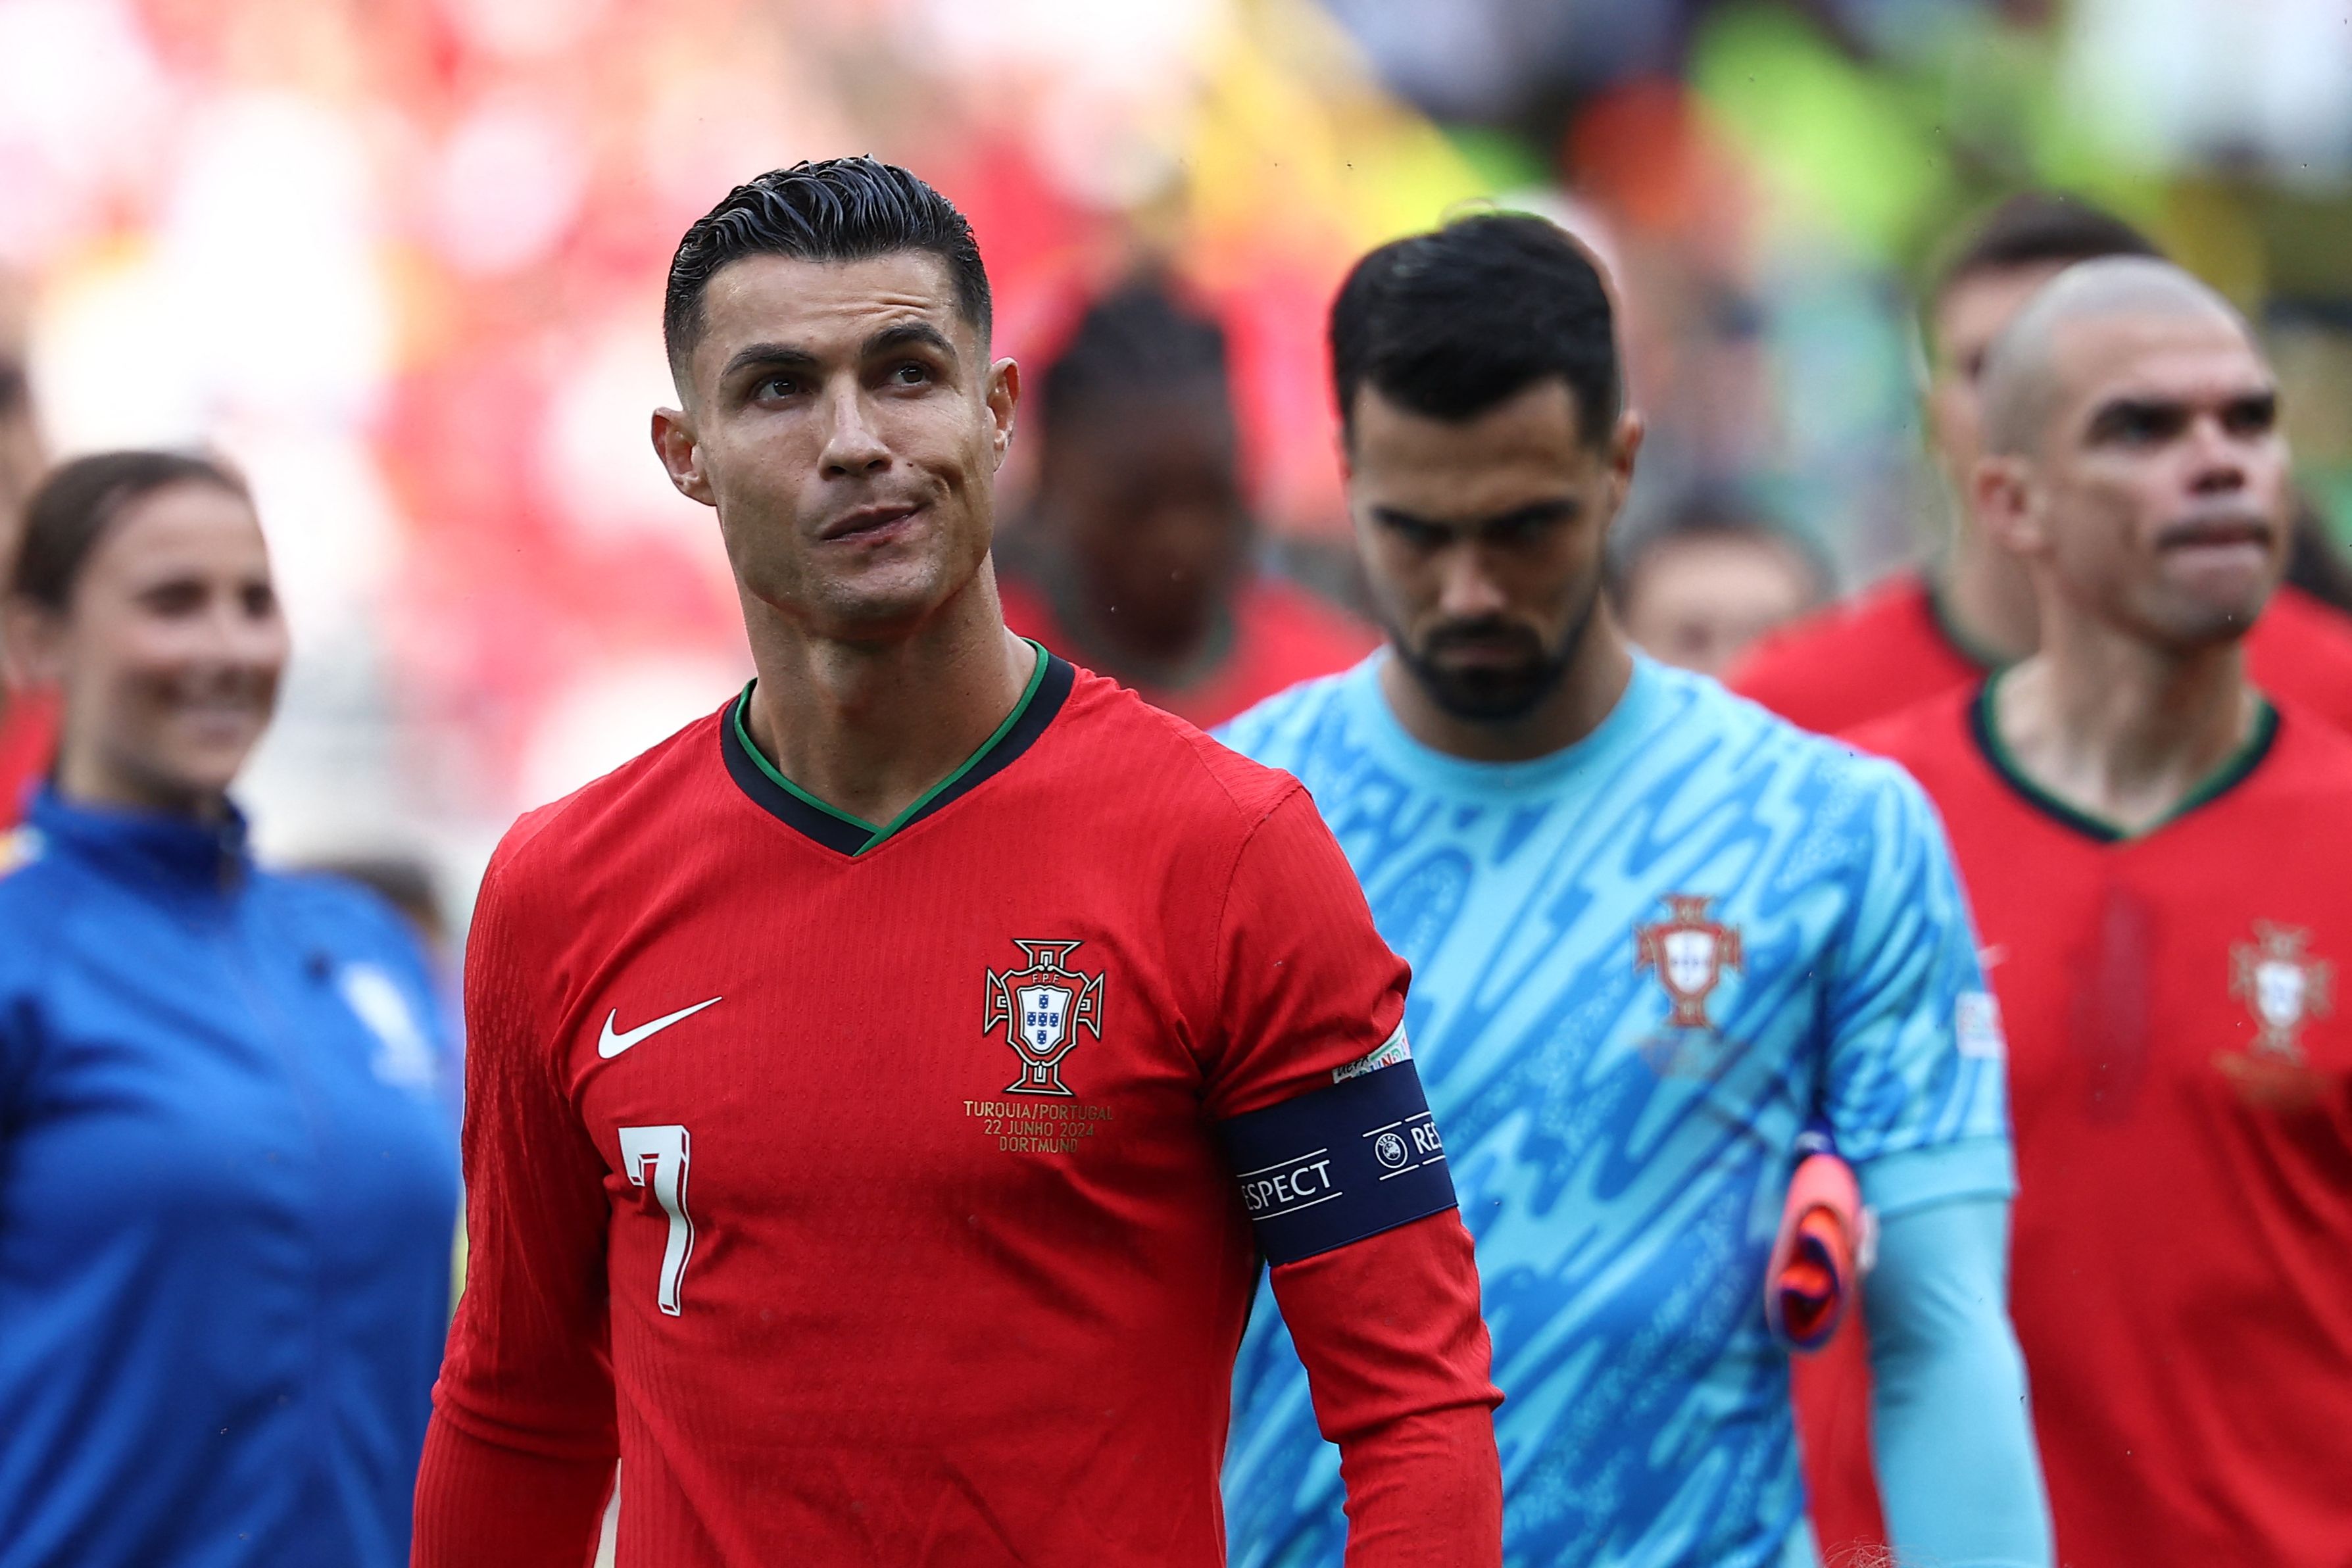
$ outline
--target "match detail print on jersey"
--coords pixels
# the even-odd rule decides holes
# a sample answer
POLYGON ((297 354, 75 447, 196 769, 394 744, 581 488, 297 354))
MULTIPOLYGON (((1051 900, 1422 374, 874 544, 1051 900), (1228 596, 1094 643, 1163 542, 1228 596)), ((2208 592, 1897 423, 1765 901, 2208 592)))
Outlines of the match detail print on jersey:
POLYGON ((1443 1143, 1427 1106, 1416 1068, 1409 1056, 1273 1106, 1226 1121, 1219 1127, 1262 1253, 1272 1265, 1297 1262, 1457 1205, 1443 1143))

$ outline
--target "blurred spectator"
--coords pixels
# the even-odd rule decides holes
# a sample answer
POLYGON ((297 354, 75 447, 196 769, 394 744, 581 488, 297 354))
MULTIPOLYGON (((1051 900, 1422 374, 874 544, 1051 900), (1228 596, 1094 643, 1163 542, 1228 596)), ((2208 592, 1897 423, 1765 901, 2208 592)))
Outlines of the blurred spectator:
POLYGON ((1034 417, 1042 443, 1034 521, 1026 553, 1011 555, 1001 582, 1007 624, 1081 664, 1121 680, 1155 704, 1205 728, 1290 685, 1348 666, 1377 646, 1377 637, 1311 595, 1255 568, 1254 524, 1244 504, 1223 331, 1151 278, 1120 286, 1087 311, 1068 345, 1040 378, 1034 417))
POLYGON ((1617 550, 1610 586, 1613 605, 1630 639, 1661 662, 1717 677, 1758 637, 1817 606, 1828 595, 1827 567, 1807 545, 1777 524, 1735 503, 1704 498, 1630 535, 1617 550))
POLYGON ((64 695, 55 781, 35 796, 0 884, 0 1560, 110 1568, 327 1564, 392 1568, 407 1562, 411 1497, 446 1321, 457 1195, 456 1144, 437 1092, 444 1065, 431 987, 413 938, 388 908, 348 884, 258 870, 228 791, 273 714, 289 647, 267 549, 244 484, 206 459, 123 451, 68 463, 33 494, 12 574, 6 631, 14 660, 64 695))
MULTIPOLYGON (((30 289, 23 277, 0 266, 0 580, 4 580, 13 560, 25 502, 37 482, 44 464, 43 446, 34 409, 28 370, 30 289)), ((54 695, 37 689, 19 692, 8 679, 0 679, 0 828, 16 822, 31 783, 47 767, 54 746, 56 714, 54 695)))

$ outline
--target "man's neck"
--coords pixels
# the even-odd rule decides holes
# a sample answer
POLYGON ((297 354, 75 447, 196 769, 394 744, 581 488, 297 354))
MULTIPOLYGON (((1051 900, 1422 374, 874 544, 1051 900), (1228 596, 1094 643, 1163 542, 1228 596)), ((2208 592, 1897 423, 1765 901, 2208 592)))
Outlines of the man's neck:
POLYGON ((1612 710, 1631 680, 1633 654, 1604 604, 1596 604, 1560 683, 1528 712, 1510 721, 1496 721, 1463 718, 1437 705, 1402 661, 1391 656, 1382 660, 1378 670, 1383 696, 1402 725, 1413 739, 1440 752, 1471 761, 1498 763, 1530 761, 1560 751, 1590 735, 1612 710))
POLYGON ((752 742, 796 786, 837 810, 872 824, 887 824, 954 772, 999 728, 1020 699, 1040 655, 1004 627, 992 570, 985 566, 973 582, 906 638, 882 643, 845 643, 813 637, 762 605, 746 605, 758 678, 746 717, 752 742))
POLYGON ((1955 536, 1951 552, 1932 575, 1932 587, 1949 633, 1971 660, 1999 668, 2032 654, 2040 639, 2040 618, 2032 582, 2020 562, 1978 534, 1963 521, 1955 536))
POLYGON ((1992 721, 2005 752, 2028 781, 2064 805, 2130 835, 2147 830, 2170 817, 2248 742, 2263 710, 2260 697, 2246 678, 2242 649, 2234 641, 2186 651, 2161 649, 2105 625, 2074 616, 2052 616, 2043 650, 2011 669, 1996 689, 1992 721))

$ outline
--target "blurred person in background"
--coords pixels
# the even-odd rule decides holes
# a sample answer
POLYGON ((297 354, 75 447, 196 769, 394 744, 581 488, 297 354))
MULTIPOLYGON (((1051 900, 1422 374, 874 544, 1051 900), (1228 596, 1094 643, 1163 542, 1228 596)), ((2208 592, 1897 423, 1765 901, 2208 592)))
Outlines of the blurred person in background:
POLYGON ((1146 275, 1112 290, 1086 313, 1068 344, 1041 375, 1036 415, 1041 446, 1034 537, 1025 556, 999 581, 1007 623, 1197 725, 1213 725, 1292 683, 1347 667, 1377 645, 1374 634, 1307 591, 1257 568, 1255 528, 1244 500, 1224 333, 1215 321, 1181 300, 1162 279, 1146 275))
POLYGON ((1208 1568, 1223 1560, 1216 1488, 1234 1352, 1262 1272, 1297 1326, 1329 1428, 1344 1446, 1358 1568, 1492 1568, 1501 1504, 1474 1256, 1402 1035, 1406 977, 1302 788, 1005 628, 990 562, 994 487, 1021 399, 1019 365, 992 355, 989 277, 964 216, 906 169, 849 157, 773 171, 735 189, 678 242, 663 321, 681 405, 654 413, 655 447, 679 492, 717 511, 759 677, 707 719, 514 826, 486 871, 467 958, 469 1264, 417 1493, 417 1568, 578 1568, 621 1461, 617 1557, 634 1568, 847 1563, 1208 1568))
POLYGON ((201 458, 126 451, 67 463, 32 496, 5 610, 11 670, 61 695, 63 728, 53 780, 34 797, 0 878, 0 1566, 393 1568, 408 1561, 410 1502, 448 1303, 458 1184, 454 1137, 437 1097, 441 1058, 432 993, 416 944, 395 913, 352 885, 258 869, 228 790, 270 719, 289 647, 262 534, 242 482, 201 458))
MULTIPOLYGON (((1926 425, 1936 466, 1955 502, 1952 532, 1941 557, 1924 570, 1906 572, 1761 641, 1728 675, 1734 689, 1810 730, 1833 733, 1964 684, 2032 651, 2037 639, 2038 600, 2024 567, 1975 526, 1962 502, 1982 451, 1981 378, 1988 347, 2026 301, 2066 267, 2100 257, 2157 257, 2155 244, 2119 219, 2071 197, 2028 192, 2003 202, 1969 233, 1938 274, 1923 310, 1926 425)), ((2255 677, 2266 689, 2298 700, 2338 724, 2352 729, 2352 622, 2297 589, 2274 595, 2245 647, 2255 677)))
MULTIPOLYGON (((23 276, 0 264, 0 582, 5 582, 21 527, 25 504, 47 465, 28 374, 31 289, 23 276)), ((57 715, 55 694, 46 689, 16 689, 0 675, 0 828, 16 822, 33 784, 48 764, 55 747, 57 715)))
POLYGON ((1633 533, 1612 555, 1610 599, 1632 644, 1662 663, 1717 677, 1757 638, 1813 609, 1829 595, 1829 571, 1818 554, 1780 525, 1727 498, 1701 497, 1633 533))
MULTIPOLYGON (((2000 1277, 2011 1178, 2003 1090, 1971 928, 1939 826, 1911 780, 1630 648, 1601 594, 1605 542, 1632 479, 1643 426, 1625 408, 1611 305, 1596 265, 1562 230, 1535 216, 1485 216, 1380 248, 1360 261, 1333 304, 1329 339, 1357 538, 1390 647, 1349 671, 1286 691, 1226 727, 1236 748, 1305 782, 1362 880, 1381 931, 1414 967, 1408 1025, 1476 1247, 1494 1345, 1507 1563, 1790 1568, 1810 1563, 1782 1347, 1766 1313, 1766 1284, 1784 1194, 1816 1129, 1825 1129, 1882 1216, 1874 1289, 1884 1477, 1904 1551, 1939 1564, 2047 1565, 2049 1533, 2000 1277)), ((1342 1561, 1339 1472, 1276 1301, 1261 1292, 1240 1359, 1224 1493, 1236 1565, 1326 1568, 1342 1561)))
MULTIPOLYGON (((1855 731, 1855 743, 1901 763, 1928 789, 1949 826, 1987 942, 2008 1040, 2019 1167, 2011 1302, 2025 1354, 2062 1560, 2076 1564, 2263 1564, 2266 1568, 2341 1568, 2352 1552, 2352 1016, 2336 989, 2352 967, 2352 740, 2250 672, 2246 632, 2279 583, 2289 543, 2288 459, 2272 373, 2244 321, 2210 289, 2159 261, 2087 262, 2039 293, 1996 342, 1985 370, 1986 447, 1972 492, 1975 528, 2023 562, 2036 597, 2039 652, 1993 677, 1855 731)), ((1852 1443, 1832 1459, 1858 1469, 1865 1455, 1852 1443)))

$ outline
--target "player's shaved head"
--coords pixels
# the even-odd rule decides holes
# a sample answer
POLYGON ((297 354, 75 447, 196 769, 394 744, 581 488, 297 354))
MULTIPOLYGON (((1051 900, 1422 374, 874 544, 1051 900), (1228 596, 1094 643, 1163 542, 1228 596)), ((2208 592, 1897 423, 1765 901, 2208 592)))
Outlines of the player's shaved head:
POLYGON ((2125 317, 2168 321, 2205 320, 2225 324, 2252 344, 2252 337, 2242 318, 2218 292, 2180 268, 2152 257, 2111 257, 2071 266, 2035 295, 1992 342, 1984 367, 1983 403, 1987 450, 2000 455, 2028 454, 2050 429, 2068 390, 2070 358, 2064 352, 2067 341, 2089 322, 2125 317))

